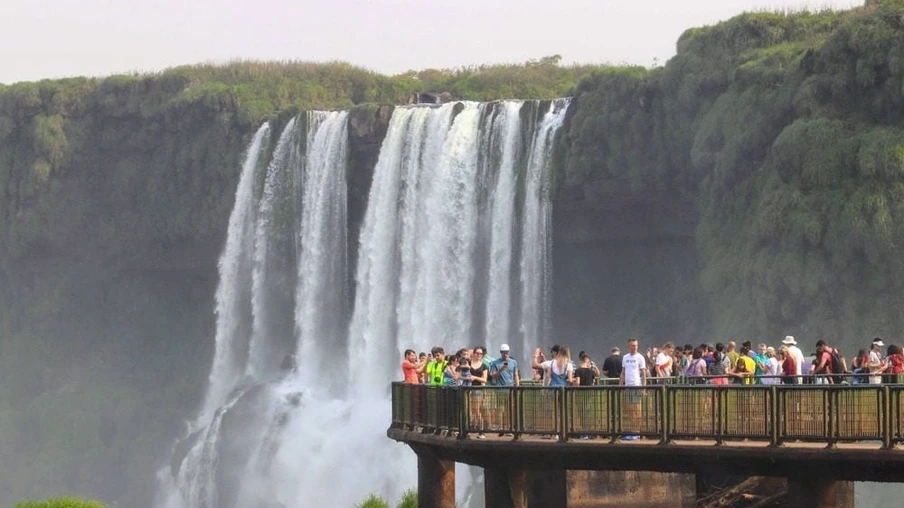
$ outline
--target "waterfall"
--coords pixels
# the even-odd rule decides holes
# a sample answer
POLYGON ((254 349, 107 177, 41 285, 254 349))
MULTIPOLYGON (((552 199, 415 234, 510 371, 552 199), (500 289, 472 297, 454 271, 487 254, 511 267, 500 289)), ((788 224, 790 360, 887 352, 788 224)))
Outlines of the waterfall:
POLYGON ((561 99, 553 102, 543 117, 532 140, 526 171, 524 208, 522 216, 522 232, 520 278, 522 288, 521 309, 521 329, 525 354, 530 354, 530 348, 541 345, 549 335, 550 320, 549 316, 552 281, 550 263, 551 236, 550 232, 552 207, 548 186, 548 169, 555 131, 563 124, 569 100, 561 99))
POLYGON ((262 126, 248 147, 220 265, 215 352, 207 398, 190 434, 176 445, 169 467, 161 470, 158 506, 167 508, 351 506, 372 493, 393 499, 415 484, 415 456, 384 437, 390 421, 389 382, 400 378, 401 351, 410 348, 423 352, 438 344, 449 350, 489 343, 524 345, 514 356, 527 362, 530 346, 546 342, 549 289, 549 158, 552 139, 564 116, 568 100, 550 102, 504 101, 491 103, 457 102, 434 107, 412 106, 395 108, 374 170, 357 249, 354 302, 349 302, 346 174, 349 115, 345 112, 306 112, 286 123, 267 162, 262 149, 269 145, 270 128, 262 126))
POLYGON ((235 348, 241 348, 249 332, 244 323, 244 308, 247 304, 248 294, 246 290, 251 269, 255 215, 253 190, 256 173, 262 149, 268 142, 271 128, 265 124, 255 134, 247 150, 238 186, 236 191, 234 207, 230 215, 226 244, 219 262, 220 278, 216 292, 216 324, 215 353, 209 379, 208 393, 199 420, 208 421, 215 410, 221 406, 242 369, 235 348))
MULTIPOLYGON (((306 143, 308 155, 298 174, 301 187, 301 214, 295 320, 298 331, 298 358, 334 357, 344 352, 345 319, 347 266, 346 259, 347 246, 346 189, 347 112, 326 113, 322 112, 308 112, 308 133, 306 143)), ((320 362, 309 362, 301 371, 304 384, 324 384, 321 377, 329 373, 320 371, 320 362)))

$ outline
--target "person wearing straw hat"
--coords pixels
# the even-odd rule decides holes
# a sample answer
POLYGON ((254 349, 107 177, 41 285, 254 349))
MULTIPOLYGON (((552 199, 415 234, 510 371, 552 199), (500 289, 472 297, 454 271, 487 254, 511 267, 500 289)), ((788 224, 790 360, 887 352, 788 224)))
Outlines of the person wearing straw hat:
MULTIPOLYGON (((794 358, 796 371, 796 375, 799 376, 802 374, 802 368, 804 361, 804 357, 802 351, 797 346, 797 342, 793 336, 788 335, 782 340, 782 344, 786 346, 789 354, 794 358)), ((800 384, 802 378, 797 377, 794 384, 800 384)))

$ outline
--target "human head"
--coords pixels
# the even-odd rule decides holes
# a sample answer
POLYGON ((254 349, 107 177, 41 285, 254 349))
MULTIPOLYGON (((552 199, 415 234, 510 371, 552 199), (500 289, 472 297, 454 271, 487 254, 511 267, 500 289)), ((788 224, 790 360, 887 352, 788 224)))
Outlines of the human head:
POLYGON ((416 353, 414 350, 410 349, 406 349, 404 353, 404 358, 409 361, 414 361, 416 358, 416 353))
POLYGON ((627 344, 628 350, 630 354, 636 354, 638 350, 639 346, 639 341, 636 337, 632 337, 628 339, 627 344))
POLYGON ((663 345, 663 352, 668 355, 671 355, 674 351, 675 348, 673 343, 669 342, 668 342, 663 345))
POLYGON ((473 350, 472 354, 477 361, 481 361, 485 355, 485 348, 482 346, 478 346, 473 349, 473 350))
POLYGON ((704 351, 703 348, 697 347, 692 352, 692 357, 694 360, 701 359, 703 355, 704 351))
POLYGON ((562 348, 562 346, 558 345, 553 345, 550 349, 550 357, 554 359, 557 357, 560 352, 562 348))
POLYGON ((776 356, 776 353, 775 348, 770 346, 771 347, 767 347, 766 351, 766 355, 771 358, 776 356))
POLYGON ((872 342, 871 349, 876 351, 880 350, 880 348, 885 346, 885 344, 884 343, 880 337, 875 337, 872 342))
POLYGON ((759 353, 764 355, 768 352, 768 348, 766 344, 764 343, 760 343, 758 346, 759 353))
POLYGON ((571 360, 570 348, 566 347, 561 347, 560 345, 560 349, 557 358, 560 362, 565 363, 570 362, 571 360))
POLYGON ((502 359, 507 360, 509 358, 510 352, 510 348, 508 344, 502 344, 500 347, 500 355, 502 359))
POLYGON ((620 355, 620 348, 616 347, 613 347, 611 351, 611 355, 616 355, 616 356, 620 355))
POLYGON ((721 353, 722 352, 724 351, 724 344, 720 342, 717 342, 715 345, 715 350, 721 353))
POLYGON ((826 345, 827 345, 825 341, 821 339, 820 339, 816 342, 816 346, 817 352, 821 352, 825 349, 826 345))
POLYGON ((727 351, 730 352, 735 351, 736 349, 736 343, 733 341, 729 341, 727 344, 727 351))
POLYGON ((422 352, 418 354, 419 360, 423 360, 427 359, 428 355, 426 354, 428 353, 422 352))
POLYGON ((445 356, 443 347, 436 346, 431 349, 431 353, 435 361, 439 362, 443 361, 445 356))

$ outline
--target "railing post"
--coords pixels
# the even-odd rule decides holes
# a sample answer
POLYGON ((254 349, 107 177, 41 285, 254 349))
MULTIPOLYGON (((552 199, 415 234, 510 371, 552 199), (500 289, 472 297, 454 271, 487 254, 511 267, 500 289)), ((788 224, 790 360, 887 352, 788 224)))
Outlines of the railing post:
POLYGON ((833 448, 837 445, 835 444, 837 430, 835 414, 837 407, 837 392, 828 385, 824 392, 825 394, 826 406, 827 410, 825 414, 827 419, 825 429, 826 427, 827 441, 827 448, 833 448))
POLYGON ((658 420, 661 426, 659 434, 660 439, 659 444, 666 444, 668 440, 668 411, 667 390, 666 381, 658 389, 658 400, 655 406, 659 416, 658 420))
POLYGON ((660 418, 662 427, 661 430, 661 436, 659 444, 669 444, 669 428, 671 413, 671 409, 673 405, 669 403, 669 395, 670 391, 665 383, 660 387, 660 409, 661 407, 660 418))
POLYGON ((716 389, 716 416, 715 429, 716 445, 720 446, 724 444, 724 434, 723 429, 724 425, 723 418, 723 400, 725 397, 726 390, 723 385, 718 385, 716 389))
POLYGON ((558 437, 560 442, 566 442, 568 439, 568 433, 572 420, 570 413, 570 405, 567 400, 566 387, 560 387, 557 391, 557 397, 559 404, 559 408, 557 420, 557 424, 559 427, 559 435, 558 437))
POLYGON ((522 389, 521 387, 512 387, 510 392, 511 394, 509 407, 511 411, 510 420, 512 429, 510 429, 513 435, 513 439, 516 440, 520 438, 523 427, 523 421, 521 397, 522 389))
MULTIPOLYGON (((880 386, 880 395, 885 398, 880 398, 882 401, 881 408, 883 413, 882 418, 884 426, 883 439, 883 449, 893 449, 894 435, 894 428, 892 424, 892 420, 893 406, 897 406, 892 401, 890 388, 886 385, 880 386)), ((896 415, 899 409, 894 411, 896 415)))
POLYGON ((779 391, 777 385, 772 385, 770 391, 771 399, 770 403, 771 415, 771 439, 770 446, 776 447, 780 445, 781 443, 779 432, 780 426, 780 412, 782 405, 779 401, 779 391))
POLYGON ((610 442, 613 443, 617 442, 620 430, 620 421, 621 411, 619 390, 616 388, 606 388, 606 396, 608 400, 608 405, 610 409, 608 417, 609 416, 611 437, 610 442))

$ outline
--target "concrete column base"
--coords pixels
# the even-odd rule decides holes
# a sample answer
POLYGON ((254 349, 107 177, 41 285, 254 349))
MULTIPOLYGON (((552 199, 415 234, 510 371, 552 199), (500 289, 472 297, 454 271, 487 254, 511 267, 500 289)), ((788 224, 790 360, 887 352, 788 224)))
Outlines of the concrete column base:
POLYGON ((854 493, 853 482, 847 481, 836 481, 804 476, 798 477, 789 477, 787 481, 788 489, 788 506, 805 506, 813 508, 854 508, 854 493))
POLYGON ((485 490, 485 503, 487 508, 528 508, 528 475, 526 471, 520 470, 508 470, 501 468, 484 468, 485 490))
POLYGON ((438 459, 424 453, 418 453, 418 508, 455 508, 455 463, 451 461, 438 459))

